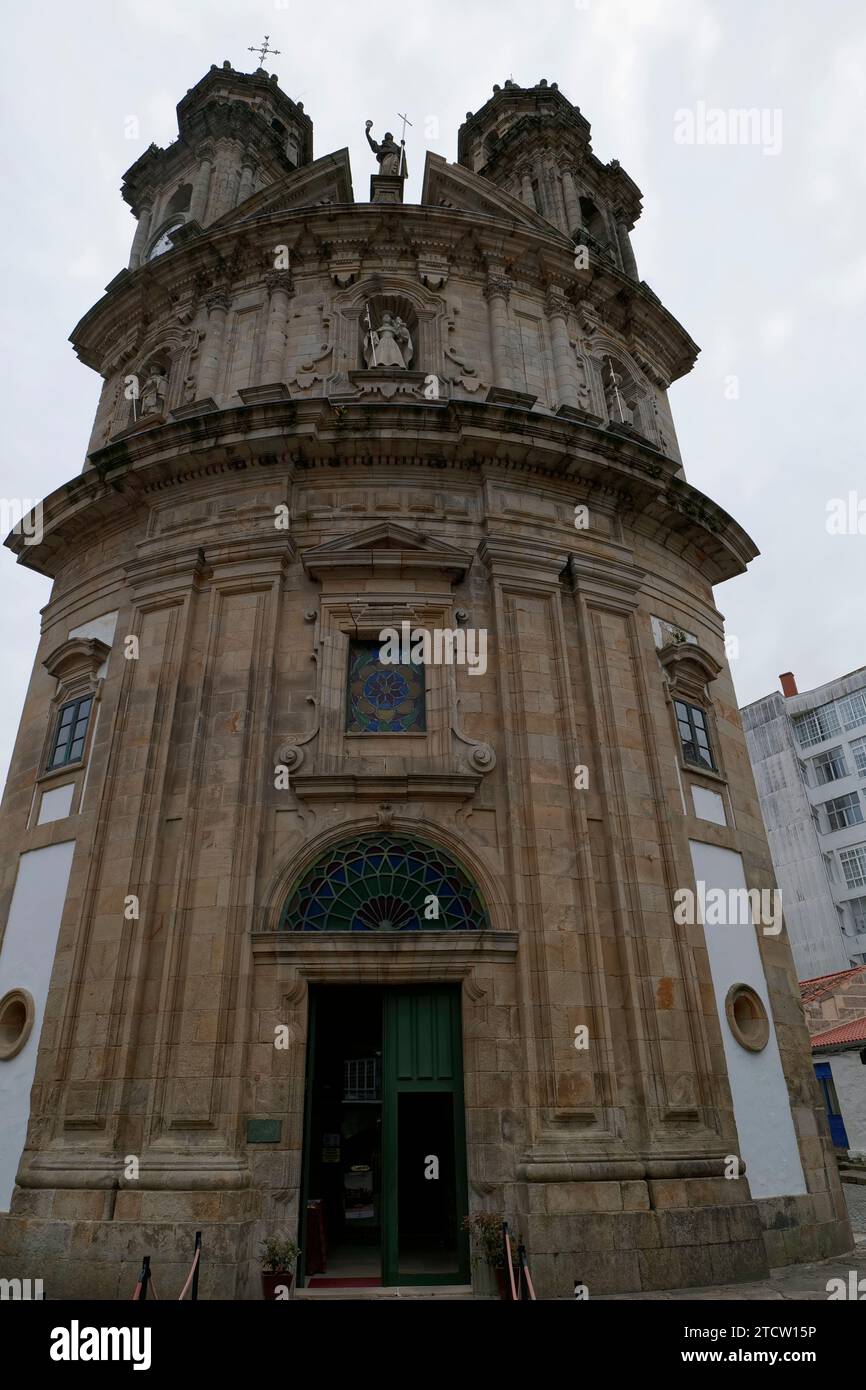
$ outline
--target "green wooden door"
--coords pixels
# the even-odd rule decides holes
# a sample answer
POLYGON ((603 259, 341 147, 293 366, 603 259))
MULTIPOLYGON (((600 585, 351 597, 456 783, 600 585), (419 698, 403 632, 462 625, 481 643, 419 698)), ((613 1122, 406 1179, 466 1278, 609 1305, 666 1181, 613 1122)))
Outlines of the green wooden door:
POLYGON ((469 1281, 468 1239, 461 1222, 467 1211, 465 1130, 460 995, 458 986, 391 988, 384 995, 383 1077, 383 1284, 461 1284, 469 1281))

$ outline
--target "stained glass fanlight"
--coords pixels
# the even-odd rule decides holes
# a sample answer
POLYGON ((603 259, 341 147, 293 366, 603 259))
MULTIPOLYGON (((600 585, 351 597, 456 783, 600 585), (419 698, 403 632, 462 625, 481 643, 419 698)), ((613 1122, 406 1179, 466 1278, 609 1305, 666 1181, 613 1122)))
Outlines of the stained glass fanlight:
POLYGON ((380 655, 382 644, 379 640, 352 640, 349 645, 346 727, 347 733, 424 733, 426 728, 424 665, 413 662, 391 664, 382 662, 380 655))
POLYGON ((488 915, 476 887, 452 857, 441 849, 413 839, 384 833, 361 836, 333 847, 318 859, 294 886, 280 923, 281 929, 293 931, 343 931, 388 933, 427 930, 479 930, 489 927, 488 915))

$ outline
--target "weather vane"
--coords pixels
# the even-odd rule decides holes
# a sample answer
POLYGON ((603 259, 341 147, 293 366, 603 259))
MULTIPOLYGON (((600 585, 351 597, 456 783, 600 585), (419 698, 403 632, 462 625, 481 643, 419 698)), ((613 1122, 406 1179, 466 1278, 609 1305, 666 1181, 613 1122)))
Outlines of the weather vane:
POLYGON ((264 60, 267 55, 276 55, 280 54, 281 50, 272 49, 268 48, 269 36, 265 35, 263 44, 259 49, 248 45, 248 52, 258 53, 260 61, 259 65, 262 66, 264 60))

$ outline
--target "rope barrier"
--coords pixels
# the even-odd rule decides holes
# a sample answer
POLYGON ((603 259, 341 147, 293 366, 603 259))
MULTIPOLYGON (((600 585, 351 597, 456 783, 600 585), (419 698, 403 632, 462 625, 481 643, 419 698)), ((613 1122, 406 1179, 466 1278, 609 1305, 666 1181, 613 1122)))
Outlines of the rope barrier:
POLYGON ((508 1272, 510 1283, 512 1301, 518 1301, 514 1278, 510 1239, 509 1235, 507 1222, 503 1222, 503 1231, 505 1250, 506 1265, 508 1272))
MULTIPOLYGON (((149 1287, 152 1291, 153 1298, 159 1301, 150 1264, 151 1256, 145 1255, 142 1259, 142 1266, 131 1301, 146 1301, 149 1287)), ((192 1285, 191 1301, 196 1301, 198 1297, 198 1279, 201 1254, 201 1232, 197 1231, 195 1237, 195 1248, 194 1257, 185 1282, 177 1301, 183 1301, 188 1291, 192 1285)))
POLYGON ((177 1301, 183 1301, 188 1289, 192 1283, 194 1275, 197 1269, 200 1257, 200 1246, 197 1246, 194 1259, 185 1283, 177 1301))

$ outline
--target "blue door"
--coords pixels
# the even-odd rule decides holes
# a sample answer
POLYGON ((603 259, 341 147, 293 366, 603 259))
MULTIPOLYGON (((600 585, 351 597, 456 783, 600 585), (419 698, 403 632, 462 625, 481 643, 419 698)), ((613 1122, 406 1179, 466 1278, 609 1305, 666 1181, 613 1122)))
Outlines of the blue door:
POLYGON ((815 1062, 814 1067, 822 1091, 832 1139, 835 1148, 847 1150, 849 1143, 840 1109, 829 1062, 815 1062))

